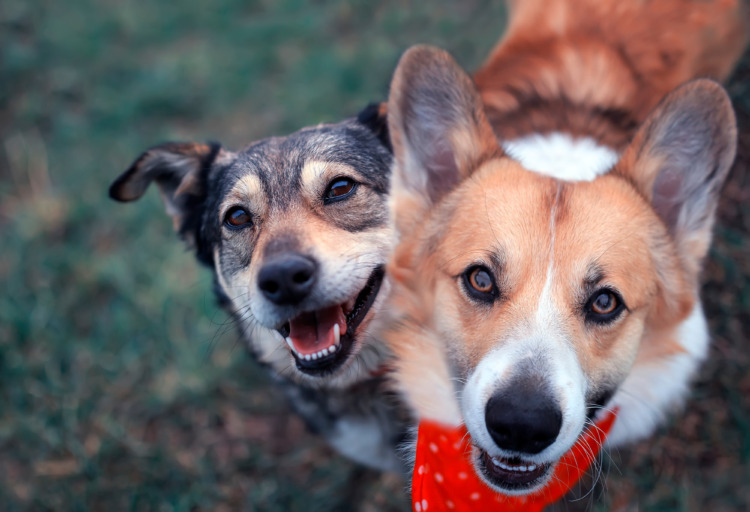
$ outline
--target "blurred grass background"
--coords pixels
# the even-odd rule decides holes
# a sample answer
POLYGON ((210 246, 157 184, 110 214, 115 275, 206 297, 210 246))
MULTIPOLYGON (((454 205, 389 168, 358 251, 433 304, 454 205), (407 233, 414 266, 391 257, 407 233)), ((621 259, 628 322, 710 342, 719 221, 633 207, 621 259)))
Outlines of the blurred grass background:
MULTIPOLYGON (((384 99, 396 59, 409 45, 423 41, 449 49, 467 69, 475 69, 501 34, 505 16, 500 0, 456 2, 241 0, 155 2, 72 0, 68 2, 5 0, 0 4, 0 510, 364 510, 408 510, 402 483, 392 477, 362 476, 354 465, 334 454, 288 414, 281 398, 238 343, 234 328, 212 302, 210 276, 178 242, 155 192, 126 207, 107 200, 107 185, 146 147, 165 140, 218 140, 235 149, 252 140, 350 116, 370 101, 384 99), (368 477, 357 507, 347 503, 354 479, 368 477)), ((701 374, 686 412, 651 440, 613 454, 605 492, 569 505, 602 511, 630 506, 659 511, 747 510, 750 504, 750 181, 745 148, 724 194, 715 244, 706 271, 704 297, 715 338, 711 358, 701 374)), ((750 148, 750 59, 745 59, 729 87, 744 126, 741 147, 750 148)))

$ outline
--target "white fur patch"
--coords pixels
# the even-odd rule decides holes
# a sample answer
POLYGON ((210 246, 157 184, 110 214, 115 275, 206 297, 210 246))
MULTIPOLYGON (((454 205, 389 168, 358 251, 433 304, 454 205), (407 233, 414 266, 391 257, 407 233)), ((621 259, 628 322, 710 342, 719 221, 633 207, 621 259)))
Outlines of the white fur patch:
POLYGON ((389 449, 392 441, 384 438, 384 432, 376 422, 358 419, 354 417, 348 417, 336 422, 335 431, 331 434, 326 433, 326 439, 339 453, 366 466, 393 473, 399 473, 402 469, 401 461, 395 453, 389 449))
POLYGON ((534 462, 544 463, 559 459, 574 444, 584 426, 586 415, 585 399, 586 391, 586 380, 573 347, 560 325, 560 314, 554 300, 552 286, 555 276, 554 253, 557 199, 550 213, 549 229, 551 238, 546 278, 533 319, 529 317, 528 332, 518 332, 510 341, 486 355, 469 378, 464 389, 462 404, 466 426, 474 441, 491 455, 506 455, 494 444, 485 422, 485 411, 487 403, 495 391, 502 388, 506 380, 513 377, 512 369, 521 367, 524 362, 529 362, 546 382, 562 413, 562 423, 560 431, 554 442, 539 453, 532 456, 525 454, 524 459, 534 462))
POLYGON ((526 169, 546 175, 557 179, 569 181, 591 181, 600 175, 607 173, 618 160, 619 156, 617 152, 606 146, 599 145, 590 137, 574 138, 568 134, 555 132, 548 134, 532 134, 513 140, 503 142, 502 147, 507 154, 521 163, 526 169))
POLYGON ((678 329, 678 342, 686 351, 664 359, 643 364, 636 364, 612 400, 610 407, 619 407, 620 410, 606 444, 611 447, 638 440, 650 435, 656 427, 662 423, 668 414, 681 406, 688 393, 690 380, 700 364, 706 357, 709 341, 708 329, 701 305, 697 303, 691 314, 678 329))

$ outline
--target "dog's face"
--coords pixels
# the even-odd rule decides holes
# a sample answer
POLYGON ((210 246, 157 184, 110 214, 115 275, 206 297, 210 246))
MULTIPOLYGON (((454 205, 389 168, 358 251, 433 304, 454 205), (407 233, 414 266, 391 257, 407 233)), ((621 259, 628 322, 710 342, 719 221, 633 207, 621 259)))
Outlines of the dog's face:
MULTIPOLYGON (((459 388, 461 414, 475 446, 475 464, 480 475, 502 492, 527 492, 545 483, 556 461, 571 448, 590 419, 609 399, 630 370, 638 350, 650 311, 665 306, 658 292, 658 263, 653 260, 666 234, 640 195, 613 175, 591 183, 566 184, 528 172, 509 159, 496 159, 484 164, 433 212, 440 221, 428 225, 435 250, 419 264, 425 273, 434 274, 432 289, 424 292, 440 298, 434 309, 434 333, 444 342, 454 378, 466 384, 459 388)), ((690 290, 680 285, 677 292, 691 299, 690 290)))
POLYGON ((302 130, 289 136, 260 141, 237 153, 198 144, 160 146, 145 153, 112 187, 113 198, 131 200, 141 195, 151 179, 156 180, 179 230, 197 250, 199 258, 214 268, 220 299, 235 314, 248 341, 260 359, 285 376, 323 385, 355 378, 378 361, 380 348, 370 341, 369 331, 385 294, 384 269, 392 244, 387 204, 391 155, 385 133, 384 109, 373 107, 354 120, 302 130))
POLYGON ((659 355, 681 350, 676 328, 689 314, 695 304, 699 264, 707 250, 717 191, 734 158, 735 126, 729 100, 718 84, 701 80, 676 91, 650 116, 614 171, 591 182, 564 182, 524 170, 520 164, 502 155, 471 82, 444 52, 418 47, 405 54, 394 77, 389 104, 389 122, 396 160, 393 189, 395 222, 401 237, 391 268, 395 283, 394 303, 399 309, 386 337, 396 354, 400 384, 420 414, 451 423, 464 422, 475 445, 472 456, 477 473, 492 487, 505 494, 529 494, 546 485, 558 460, 570 449, 599 410, 605 407, 635 364, 658 364, 659 355), (454 383, 453 394, 437 396, 417 390, 430 372, 441 373, 454 383), (445 416, 453 400, 458 418, 445 416))

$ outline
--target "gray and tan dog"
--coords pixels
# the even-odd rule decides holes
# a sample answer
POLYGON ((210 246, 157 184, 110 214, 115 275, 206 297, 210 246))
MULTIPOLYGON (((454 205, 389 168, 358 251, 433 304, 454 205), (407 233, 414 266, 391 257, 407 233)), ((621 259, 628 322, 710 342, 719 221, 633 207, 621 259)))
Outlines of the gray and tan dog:
POLYGON ((139 199, 153 181, 157 184, 177 231, 202 263, 213 269, 217 300, 237 321, 245 344, 284 389, 292 405, 310 427, 343 454, 373 468, 394 471, 403 470, 395 449, 404 436, 403 418, 394 399, 385 386, 383 369, 387 354, 374 335, 388 285, 383 270, 393 244, 387 204, 391 155, 383 106, 373 104, 356 117, 343 122, 303 129, 286 137, 268 138, 235 153, 216 144, 168 143, 148 149, 111 185, 110 197, 125 202, 139 199))

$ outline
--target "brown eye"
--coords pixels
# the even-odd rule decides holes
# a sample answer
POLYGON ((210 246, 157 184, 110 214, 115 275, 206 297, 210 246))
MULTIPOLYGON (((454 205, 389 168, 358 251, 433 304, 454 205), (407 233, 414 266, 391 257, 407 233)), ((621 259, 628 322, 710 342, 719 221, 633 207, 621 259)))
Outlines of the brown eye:
POLYGON ((490 276, 486 271, 481 268, 476 268, 469 274, 469 281, 473 288, 480 292, 485 293, 489 293, 492 289, 493 285, 492 280, 490 276))
POLYGON ((602 324, 615 320, 625 308, 624 303, 619 294, 612 290, 606 289, 601 289, 593 294, 589 299, 586 308, 586 318, 591 321, 602 324))
POLYGON ((329 202, 339 200, 349 196, 353 192, 356 187, 356 183, 352 180, 347 178, 337 178, 332 180, 325 192, 324 197, 324 201, 329 202))
POLYGON ((465 289, 471 298, 484 302, 492 302, 498 297, 498 291, 495 285, 491 272, 484 266, 478 265, 468 268, 463 275, 465 289))
POLYGON ((252 219, 249 213, 247 213, 242 207, 232 207, 227 212, 225 216, 224 222, 226 226, 232 229, 237 229, 246 227, 252 224, 252 219))
POLYGON ((597 314, 604 315, 608 314, 612 312, 616 309, 617 305, 617 299, 614 294, 610 292, 606 292, 598 294, 593 302, 591 307, 593 312, 597 314))

